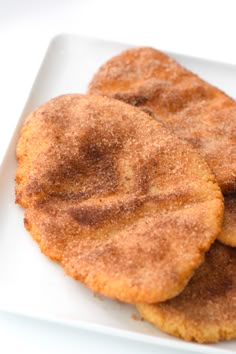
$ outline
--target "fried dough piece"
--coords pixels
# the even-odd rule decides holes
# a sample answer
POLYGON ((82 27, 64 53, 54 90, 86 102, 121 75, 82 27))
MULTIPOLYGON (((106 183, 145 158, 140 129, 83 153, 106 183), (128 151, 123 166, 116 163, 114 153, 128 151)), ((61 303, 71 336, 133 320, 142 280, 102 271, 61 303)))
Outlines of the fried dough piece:
POLYGON ((230 194, 224 196, 225 211, 224 215, 224 219, 222 229, 218 237, 217 238, 223 243, 230 246, 235 247, 236 247, 236 194, 230 194))
POLYGON ((182 290, 194 271, 201 263, 206 252, 220 231, 223 215, 222 195, 213 175, 206 163, 188 143, 179 139, 160 124, 143 112, 122 102, 97 96, 65 95, 54 99, 36 109, 28 118, 22 130, 17 147, 18 167, 16 177, 16 202, 27 208, 25 214, 25 225, 46 255, 53 259, 62 263, 67 274, 82 282, 92 289, 108 296, 132 303, 161 301, 172 297, 182 290))
POLYGON ((203 343, 206 342, 216 342, 220 340, 228 340, 236 337, 236 249, 223 245, 216 241, 207 254, 204 262, 197 270, 187 286, 180 295, 172 299, 162 303, 152 304, 138 304, 137 307, 143 318, 149 321, 162 330, 168 333, 178 337, 203 343))
POLYGON ((215 174, 218 182, 223 192, 236 192, 236 102, 221 91, 202 80, 196 75, 181 66, 175 61, 160 51, 146 47, 128 50, 113 58, 102 66, 92 80, 89 86, 88 93, 103 95, 115 98, 140 108, 151 115, 170 129, 178 136, 187 140, 202 154, 215 174))

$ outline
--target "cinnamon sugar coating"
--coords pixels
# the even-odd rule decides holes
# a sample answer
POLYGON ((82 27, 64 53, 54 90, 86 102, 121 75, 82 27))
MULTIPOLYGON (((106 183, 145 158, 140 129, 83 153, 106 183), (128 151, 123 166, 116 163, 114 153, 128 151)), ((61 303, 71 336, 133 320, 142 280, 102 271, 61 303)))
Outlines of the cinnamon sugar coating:
POLYGON ((93 290, 114 298, 132 303, 161 301, 173 297, 181 291, 195 270, 201 263, 206 252, 220 231, 223 214, 223 205, 221 192, 212 173, 206 163, 188 143, 178 138, 149 116, 136 108, 116 100, 95 96, 84 96, 75 94, 58 97, 39 107, 30 114, 22 128, 17 148, 18 167, 16 177, 16 202, 25 207, 25 225, 44 253, 52 259, 61 262, 67 274, 84 283, 93 290))
POLYGON ((224 204, 225 206, 224 219, 221 232, 217 238, 223 243, 230 246, 235 247, 236 247, 236 194, 229 194, 224 196, 224 204))
POLYGON ((216 241, 207 254, 204 262, 196 271, 194 275, 186 287, 181 294, 174 298, 165 302, 154 304, 140 304, 136 306, 143 318, 149 321, 162 330, 175 336, 202 343, 207 342, 216 342, 220 340, 228 340, 236 337, 236 279, 235 275, 236 271, 236 249, 223 245, 216 241))
POLYGON ((178 136, 187 140, 200 152, 216 175, 217 180, 223 192, 236 192, 236 102, 224 93, 201 79, 196 75, 184 68, 171 58, 158 50, 146 47, 141 47, 128 50, 112 58, 99 69, 90 83, 88 93, 112 97, 138 107, 149 114, 174 132, 178 136))

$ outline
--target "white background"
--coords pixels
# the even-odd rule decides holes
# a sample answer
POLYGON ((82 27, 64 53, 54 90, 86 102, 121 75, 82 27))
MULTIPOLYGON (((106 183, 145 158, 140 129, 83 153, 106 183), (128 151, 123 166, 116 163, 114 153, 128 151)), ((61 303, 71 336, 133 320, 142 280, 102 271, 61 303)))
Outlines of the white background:
MULTIPOLYGON (((101 0, 66 0, 0 0, 0 162, 26 100, 40 64, 42 60, 51 37, 59 33, 68 32, 81 34, 140 45, 151 45, 162 49, 236 64, 236 1, 232 0, 155 0, 119 0, 115 1, 101 0)), ((0 353, 42 353, 46 354, 77 353, 124 353, 161 353, 168 354, 174 351, 158 350, 155 346, 111 338, 40 321, 31 320, 7 314, 0 314, 0 353)))

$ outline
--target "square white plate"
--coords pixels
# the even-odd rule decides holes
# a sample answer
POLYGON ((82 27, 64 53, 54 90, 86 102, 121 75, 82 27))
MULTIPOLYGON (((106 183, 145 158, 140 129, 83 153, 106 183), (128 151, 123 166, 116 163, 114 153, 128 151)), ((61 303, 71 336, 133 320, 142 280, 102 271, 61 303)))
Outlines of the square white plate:
MULTIPOLYGON (((38 105, 58 95, 66 93, 86 92, 87 85, 98 68, 104 61, 130 46, 122 44, 71 35, 59 35, 52 40, 25 107, 6 154, 0 170, 0 284, 0 310, 16 313, 66 324, 80 328, 99 331, 111 335, 116 335, 140 341, 155 343, 159 346, 173 348, 182 351, 204 353, 229 353, 236 350, 236 341, 225 342, 215 345, 199 345, 178 340, 159 331, 144 321, 134 321, 133 316, 136 312, 133 306, 117 302, 100 296, 96 296, 84 286, 65 275, 61 267, 41 254, 37 245, 25 230, 23 224, 23 209, 14 204, 14 179, 16 167, 15 152, 16 141, 25 116, 38 105)), ((189 57, 172 53, 171 55, 184 65, 233 96, 236 79, 236 66, 189 57)))

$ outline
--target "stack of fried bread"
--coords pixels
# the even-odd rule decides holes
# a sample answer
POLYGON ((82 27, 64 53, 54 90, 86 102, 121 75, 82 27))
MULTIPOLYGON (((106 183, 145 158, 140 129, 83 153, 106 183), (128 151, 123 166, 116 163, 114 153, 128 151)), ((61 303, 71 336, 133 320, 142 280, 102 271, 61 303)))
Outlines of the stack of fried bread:
POLYGON ((55 98, 35 109, 26 119, 17 144, 16 202, 25 208, 24 224, 45 254, 52 259, 61 263, 67 274, 87 285, 91 289, 118 300, 135 304, 142 317, 164 331, 187 340, 202 342, 213 342, 236 337, 236 240, 236 102, 220 91, 181 66, 165 54, 151 48, 133 48, 113 58, 102 66, 91 81, 87 95, 69 94, 55 98))

